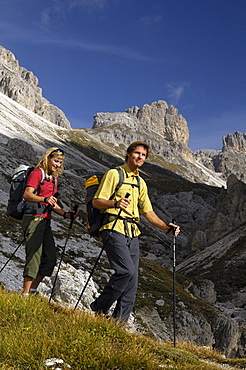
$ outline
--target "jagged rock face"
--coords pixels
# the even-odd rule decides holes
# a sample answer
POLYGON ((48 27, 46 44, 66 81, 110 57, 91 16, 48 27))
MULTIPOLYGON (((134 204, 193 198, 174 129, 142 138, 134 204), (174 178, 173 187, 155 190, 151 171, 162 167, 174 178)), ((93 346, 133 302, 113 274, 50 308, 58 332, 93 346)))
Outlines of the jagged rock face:
POLYGON ((70 124, 64 113, 58 108, 53 105, 46 99, 42 97, 42 89, 38 87, 38 78, 31 72, 20 66, 13 53, 6 49, 0 46, 0 91, 9 97, 33 112, 62 127, 71 128, 70 124))
MULTIPOLYGON (((215 165, 214 160, 215 162, 215 158, 216 158, 222 153, 220 152, 222 151, 218 150, 201 149, 194 152, 194 154, 195 158, 206 167, 211 170, 214 171, 216 171, 215 165)), ((217 172, 221 172, 219 171, 217 171, 217 172)), ((218 170, 218 168, 216 169, 218 170)))
POLYGON ((165 101, 159 100, 148 105, 148 104, 143 105, 140 109, 137 107, 132 107, 121 113, 97 113, 94 117, 94 123, 93 128, 96 128, 115 123, 125 123, 133 128, 143 131, 153 131, 168 141, 173 142, 180 142, 188 146, 189 134, 188 127, 185 118, 178 114, 178 110, 171 105, 168 105, 165 101))
POLYGON ((227 190, 225 191, 222 190, 221 197, 213 214, 210 218, 209 234, 207 234, 207 237, 209 244, 216 238, 216 241, 229 232, 239 227, 246 222, 246 186, 243 182, 239 181, 235 175, 231 175, 228 179, 227 184, 227 190))
POLYGON ((227 189, 222 189, 216 208, 205 221, 201 229, 196 232, 190 244, 195 254, 188 259, 180 263, 177 267, 178 272, 192 279, 192 284, 186 287, 193 295, 210 303, 222 312, 229 319, 224 321, 218 322, 213 321, 213 332, 216 339, 215 346, 219 342, 223 352, 226 347, 230 356, 245 356, 245 334, 246 320, 245 302, 246 300, 245 269, 246 247, 246 233, 245 229, 246 221, 246 184, 238 180, 235 175, 231 175, 228 179, 227 189))
POLYGON ((244 182, 246 182, 246 152, 239 152, 232 150, 226 150, 221 152, 217 155, 217 156, 213 158, 213 162, 215 171, 223 173, 225 178, 230 176, 232 174, 236 175, 238 179, 244 182))
POLYGON ((209 150, 205 149, 194 152, 194 155, 197 160, 198 161, 211 170, 223 174, 224 179, 228 178, 232 174, 236 175, 239 180, 246 182, 246 133, 238 132, 238 131, 233 134, 229 134, 225 137, 222 138, 223 143, 223 147, 221 151, 215 150, 209 150))
POLYGON ((234 134, 229 134, 225 137, 222 138, 223 144, 223 151, 228 150, 232 150, 238 152, 246 152, 246 133, 244 133, 236 131, 234 134))
POLYGON ((230 175, 227 182, 227 190, 223 189, 221 191, 220 197, 216 208, 209 216, 205 222, 201 230, 198 230, 194 236, 191 245, 191 249, 196 250, 202 250, 223 237, 230 232, 232 232, 235 228, 239 228, 242 224, 246 222, 246 184, 238 180, 235 175, 230 175))
POLYGON ((93 128, 89 133, 94 137, 104 142, 111 143, 115 145, 119 145, 123 143, 127 146, 134 141, 144 141, 150 144, 153 155, 162 156, 168 161, 181 165, 184 161, 192 164, 196 163, 192 152, 188 147, 189 134, 187 122, 182 115, 178 114, 178 110, 171 105, 168 105, 165 101, 159 100, 150 104, 146 104, 139 108, 135 106, 128 109, 124 112, 108 113, 99 113, 95 114, 93 128))

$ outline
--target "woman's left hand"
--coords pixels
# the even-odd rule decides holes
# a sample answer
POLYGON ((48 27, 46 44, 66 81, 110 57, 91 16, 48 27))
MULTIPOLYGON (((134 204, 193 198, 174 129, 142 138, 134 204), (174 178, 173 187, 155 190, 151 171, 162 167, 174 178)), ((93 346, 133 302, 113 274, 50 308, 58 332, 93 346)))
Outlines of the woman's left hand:
POLYGON ((73 211, 75 210, 71 210, 68 212, 66 212, 66 218, 71 219, 76 219, 77 215, 78 217, 78 212, 73 211))

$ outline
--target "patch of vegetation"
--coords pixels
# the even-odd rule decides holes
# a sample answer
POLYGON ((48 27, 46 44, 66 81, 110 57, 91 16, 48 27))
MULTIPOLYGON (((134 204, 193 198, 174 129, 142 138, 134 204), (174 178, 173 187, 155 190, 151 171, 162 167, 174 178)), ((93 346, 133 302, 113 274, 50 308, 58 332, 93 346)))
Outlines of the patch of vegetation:
MULTIPOLYGON (((86 129, 81 130, 77 129, 73 129, 66 133, 67 139, 72 146, 77 150, 78 150, 82 153, 87 157, 92 159, 97 162, 108 167, 113 167, 118 165, 122 163, 123 159, 121 160, 116 156, 119 155, 119 147, 115 148, 113 144, 107 143, 107 145, 101 143, 93 138, 93 136, 86 134, 86 129)), ((124 152, 124 146, 122 146, 122 152, 124 152)))
POLYGON ((39 296, 25 297, 16 293, 10 293, 0 290, 0 368, 8 370, 44 370, 48 368, 43 362, 50 358, 57 358, 62 359, 74 370, 92 369, 97 370, 111 369, 126 370, 134 369, 153 370, 160 368, 165 368, 193 370, 207 370, 218 369, 218 364, 226 363, 237 364, 241 368, 246 365, 246 360, 228 360, 215 351, 208 350, 208 348, 199 348, 187 343, 178 343, 175 349, 170 343, 157 341, 146 337, 130 333, 113 321, 105 318, 62 308, 55 305, 49 305, 48 300, 39 296))

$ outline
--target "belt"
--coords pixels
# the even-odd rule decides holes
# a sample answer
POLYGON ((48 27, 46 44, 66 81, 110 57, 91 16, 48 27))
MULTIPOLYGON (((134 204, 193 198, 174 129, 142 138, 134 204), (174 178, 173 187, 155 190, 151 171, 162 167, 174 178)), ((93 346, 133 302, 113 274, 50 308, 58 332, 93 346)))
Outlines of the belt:
POLYGON ((106 213, 105 212, 103 219, 102 225, 104 225, 113 221, 117 218, 123 221, 124 225, 125 233, 126 236, 130 237, 129 226, 128 227, 129 222, 131 224, 131 228, 132 236, 135 236, 135 226, 137 224, 136 220, 133 218, 125 218, 114 214, 106 213), (132 224, 136 224, 134 225, 132 224))

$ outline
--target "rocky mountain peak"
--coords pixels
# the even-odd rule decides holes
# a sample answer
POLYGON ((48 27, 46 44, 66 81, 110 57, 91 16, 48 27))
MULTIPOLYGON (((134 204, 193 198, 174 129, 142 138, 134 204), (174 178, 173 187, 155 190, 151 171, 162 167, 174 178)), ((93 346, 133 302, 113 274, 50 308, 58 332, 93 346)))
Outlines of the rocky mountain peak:
POLYGON ((230 134, 230 133, 222 138, 223 143, 223 147, 222 151, 231 150, 238 152, 246 152, 246 133, 242 133, 242 132, 237 131, 233 134, 230 134))
POLYGON ((228 178, 232 174, 236 175, 238 179, 246 183, 246 163, 245 159, 246 153, 246 133, 237 131, 233 134, 229 133, 228 135, 222 138, 223 143, 223 147, 221 151, 211 150, 200 150, 195 152, 194 155, 197 160, 198 161, 211 170, 222 174, 224 178, 228 178))
POLYGON ((184 117, 180 114, 178 114, 178 109, 162 100, 158 100, 149 104, 145 104, 140 108, 135 106, 127 109, 121 113, 97 113, 94 117, 94 122, 93 129, 109 125, 124 123, 130 128, 140 130, 144 132, 148 131, 156 133, 169 142, 179 142, 185 145, 188 145, 189 135, 188 125, 184 117))
POLYGON ((38 78, 30 71, 20 66, 18 61, 15 57, 13 53, 1 46, 0 47, 0 91, 23 106, 42 117, 59 126, 67 128, 72 128, 64 113, 60 109, 53 105, 46 99, 42 95, 42 89, 38 85, 38 78))

